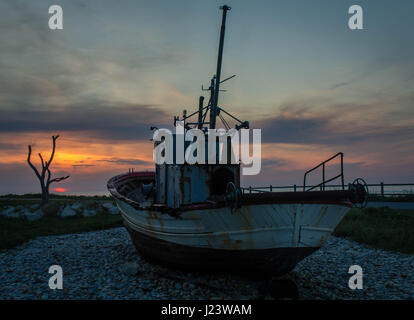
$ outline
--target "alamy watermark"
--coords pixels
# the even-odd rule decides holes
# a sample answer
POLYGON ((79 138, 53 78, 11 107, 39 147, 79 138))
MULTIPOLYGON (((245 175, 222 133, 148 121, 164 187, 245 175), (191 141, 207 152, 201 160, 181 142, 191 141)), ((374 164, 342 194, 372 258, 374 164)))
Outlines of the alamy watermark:
POLYGON ((238 130, 234 129, 227 130, 223 129, 209 129, 205 131, 196 128, 185 131, 183 121, 177 121, 175 125, 175 135, 170 129, 157 129, 153 135, 153 140, 158 143, 154 149, 153 157, 156 164, 225 164, 229 163, 234 164, 243 164, 241 175, 256 175, 260 173, 261 167, 261 129, 242 129, 238 130), (252 131, 252 155, 250 155, 250 131, 252 131))
POLYGON ((48 22, 49 29, 54 30, 62 30, 63 28, 63 10, 61 6, 59 5, 54 5, 50 6, 48 11, 51 15, 48 22))
POLYGON ((361 266, 357 265, 352 265, 351 267, 350 265, 348 272, 349 274, 353 274, 350 278, 348 282, 348 285, 351 290, 353 290, 357 289, 362 290, 363 288, 363 271, 361 266))
POLYGON ((357 5, 353 5, 349 8, 348 13, 353 15, 349 18, 348 25, 349 29, 354 30, 360 30, 364 29, 363 24, 363 10, 361 6, 357 5))
POLYGON ((53 275, 49 278, 49 283, 48 281, 49 288, 53 290, 60 289, 60 290, 63 289, 63 271, 61 266, 59 265, 51 265, 48 272, 53 275))

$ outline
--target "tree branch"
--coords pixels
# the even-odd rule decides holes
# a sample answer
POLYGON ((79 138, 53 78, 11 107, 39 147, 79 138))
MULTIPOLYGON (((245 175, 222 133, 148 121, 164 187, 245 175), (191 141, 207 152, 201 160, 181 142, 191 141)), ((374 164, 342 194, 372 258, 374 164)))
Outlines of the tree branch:
POLYGON ((42 156, 40 152, 39 154, 38 154, 41 161, 42 167, 43 169, 45 166, 44 161, 42 156))
POLYGON ((48 180, 48 185, 52 184, 54 182, 59 182, 67 179, 71 176, 67 175, 69 176, 59 177, 61 178, 55 178, 49 181, 48 180))
POLYGON ((49 161, 47 161, 47 168, 48 168, 52 161, 54 156, 56 145, 56 141, 59 137, 59 135, 55 135, 57 136, 52 136, 53 143, 52 147, 52 151, 49 161))
POLYGON ((49 168, 47 164, 47 161, 46 163, 46 170, 48 174, 46 186, 49 186, 50 184, 51 173, 49 168))
POLYGON ((34 171, 36 175, 39 179, 40 181, 41 179, 41 177, 38 171, 31 162, 30 160, 31 156, 31 151, 32 153, 31 146, 32 145, 28 145, 28 156, 27 161, 30 166, 34 171))

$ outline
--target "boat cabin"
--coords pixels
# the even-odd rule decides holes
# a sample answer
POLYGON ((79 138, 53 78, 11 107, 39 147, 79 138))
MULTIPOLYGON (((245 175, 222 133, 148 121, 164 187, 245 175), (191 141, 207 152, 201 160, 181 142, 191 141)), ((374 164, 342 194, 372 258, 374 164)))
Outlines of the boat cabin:
MULTIPOLYGON (((205 164, 176 164, 177 155, 174 147, 174 164, 156 164, 155 185, 155 204, 163 204, 172 208, 178 208, 182 205, 186 205, 204 202, 209 198, 213 196, 226 194, 226 189, 229 182, 232 182, 237 188, 240 187, 240 164, 231 164, 231 146, 230 139, 227 140, 227 163, 219 164, 219 158, 222 154, 220 151, 220 143, 216 140, 216 164, 208 164, 208 141, 205 142, 206 149, 205 154, 206 155, 205 164)), ((190 145, 190 141, 185 141, 184 148, 184 153, 190 145)), ((174 134, 174 142, 177 136, 174 134)))

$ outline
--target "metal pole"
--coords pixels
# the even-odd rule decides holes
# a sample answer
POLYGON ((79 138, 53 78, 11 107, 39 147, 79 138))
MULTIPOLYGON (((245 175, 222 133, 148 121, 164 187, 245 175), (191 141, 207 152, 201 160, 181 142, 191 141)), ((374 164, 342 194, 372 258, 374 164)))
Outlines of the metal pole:
POLYGON ((342 190, 345 190, 344 183, 344 175, 343 164, 343 160, 344 156, 342 152, 341 154, 341 178, 342 190))
POLYGON ((223 12, 219 46, 217 66, 215 83, 215 87, 213 99, 211 108, 210 113, 210 128, 213 129, 215 128, 216 124, 217 108, 219 92, 221 72, 222 61, 223 47, 224 43, 225 27, 227 11, 231 9, 229 6, 225 5, 219 8, 223 10, 223 12))
POLYGON ((325 191, 325 163, 323 163, 323 185, 320 187, 324 186, 323 187, 323 190, 322 188, 320 189, 324 191, 325 191))
POLYGON ((199 100, 199 104, 198 121, 198 129, 201 129, 202 127, 202 113, 204 98, 203 96, 200 96, 199 100))

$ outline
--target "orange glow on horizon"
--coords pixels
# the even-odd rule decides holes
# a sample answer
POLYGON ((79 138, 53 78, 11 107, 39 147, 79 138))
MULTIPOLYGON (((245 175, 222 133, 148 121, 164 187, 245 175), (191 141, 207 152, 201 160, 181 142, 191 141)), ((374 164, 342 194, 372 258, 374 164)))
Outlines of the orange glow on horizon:
MULTIPOLYGON (((137 141, 111 141, 90 139, 70 132, 63 132, 57 142, 55 157, 51 166, 52 176, 66 174, 71 175, 75 173, 80 174, 92 174, 110 170, 117 171, 127 171, 130 167, 137 171, 150 169, 154 168, 153 157, 153 144, 147 140, 137 141)), ((279 160, 282 164, 277 166, 277 171, 304 170, 324 160, 337 152, 336 148, 307 144, 269 143, 262 143, 262 162, 272 160, 279 160)), ((0 141, 6 141, 20 147, 12 152, 3 154, 0 163, 19 163, 26 166, 27 152, 27 144, 33 144, 32 162, 40 171, 41 167, 38 153, 41 152, 45 160, 49 158, 51 149, 51 134, 45 133, 35 133, 31 134, 16 134, 12 140, 4 135, 0 134, 0 141)), ((366 164, 374 165, 380 159, 373 154, 366 154, 362 155, 349 152, 346 159, 346 163, 362 162, 366 164)))
MULTIPOLYGON (((136 171, 154 171, 155 167, 153 160, 153 143, 147 140, 117 140, 92 138, 90 135, 73 132, 59 132, 60 137, 57 141, 55 156, 51 166, 51 178, 70 176, 63 184, 53 185, 52 191, 60 194, 78 192, 106 192, 106 184, 109 178, 132 169, 136 171)), ((264 180, 281 185, 289 184, 302 178, 304 172, 330 157, 338 152, 339 147, 334 145, 323 145, 304 143, 289 143, 263 142, 261 146, 261 152, 262 172, 254 183, 258 185, 264 180)), ((44 160, 49 160, 52 144, 51 136, 56 132, 38 132, 34 133, 19 133, 12 136, 5 134, 0 134, 0 143, 11 148, 0 156, 0 165, 23 173, 22 184, 28 181, 33 184, 33 192, 38 191, 38 182, 32 170, 27 163, 27 145, 31 143, 33 151, 31 161, 36 168, 41 171, 40 159, 37 153, 41 152, 44 160)), ((380 170, 386 170, 381 166, 386 160, 391 163, 393 155, 383 154, 382 150, 368 150, 362 154, 359 150, 360 146, 357 142, 349 146, 341 146, 340 150, 345 153, 344 164, 349 168, 351 175, 364 176, 380 170)), ((414 161, 413 155, 406 153, 404 157, 399 157, 399 164, 408 166, 414 161)), ((330 170, 335 171, 339 162, 335 162, 330 170)))
MULTIPOLYGON (((57 141, 56 146, 56 152, 51 167, 52 174, 57 171, 63 172, 70 174, 75 171, 78 173, 90 173, 111 170, 111 169, 123 171, 133 167, 136 170, 143 170, 153 166, 153 156, 152 152, 153 144, 148 141, 122 141, 90 140, 78 135, 69 133, 60 133, 60 137, 57 141)), ((32 134, 18 134, 14 136, 12 141, 4 135, 0 134, 0 142, 3 140, 21 147, 12 152, 3 154, 0 163, 19 163, 25 166, 27 157, 27 145, 32 144, 32 150, 31 162, 41 171, 40 160, 38 154, 40 152, 45 160, 49 159, 52 145, 51 138, 52 134, 44 133, 36 133, 32 134)))

